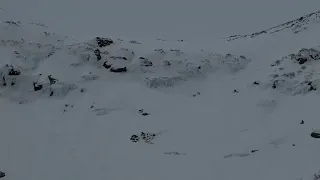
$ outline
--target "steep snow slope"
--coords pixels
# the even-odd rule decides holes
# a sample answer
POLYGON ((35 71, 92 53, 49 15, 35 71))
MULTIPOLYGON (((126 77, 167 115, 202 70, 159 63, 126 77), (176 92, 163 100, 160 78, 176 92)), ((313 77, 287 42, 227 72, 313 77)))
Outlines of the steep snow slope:
POLYGON ((319 140, 309 136, 313 131, 319 129, 318 113, 318 65, 319 25, 315 24, 306 31, 299 33, 277 33, 272 36, 262 36, 225 43, 223 40, 209 43, 155 41, 157 40, 131 41, 127 39, 92 37, 86 41, 80 41, 53 33, 45 24, 9 21, 0 24, 1 49, 1 88, 0 170, 6 173, 5 179, 112 179, 116 180, 131 179, 258 179, 319 179, 319 173, 314 176, 320 169, 318 149, 320 145, 319 140), (292 77, 291 72, 297 73, 292 77))

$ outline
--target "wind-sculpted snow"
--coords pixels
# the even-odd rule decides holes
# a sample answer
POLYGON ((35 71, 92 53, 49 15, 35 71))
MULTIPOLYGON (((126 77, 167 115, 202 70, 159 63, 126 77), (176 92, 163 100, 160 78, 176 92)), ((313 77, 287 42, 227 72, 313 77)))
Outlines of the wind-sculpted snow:
MULTIPOLYGON (((49 32, 48 27, 43 24, 37 23, 24 23, 17 21, 5 21, 0 24, 1 39, 0 51, 3 56, 2 66, 3 70, 1 75, 2 87, 2 97, 8 97, 12 100, 25 103, 35 100, 41 97, 63 97, 87 82, 95 81, 100 77, 102 72, 106 77, 109 74, 124 74, 126 76, 136 77, 148 87, 153 88, 158 88, 171 87, 185 83, 192 79, 201 78, 205 78, 210 73, 220 72, 229 74, 236 73, 245 68, 251 60, 243 56, 228 54, 224 55, 200 50, 196 53, 170 48, 157 49, 149 48, 142 51, 140 46, 144 43, 131 40, 127 41, 120 39, 113 39, 105 37, 96 37, 88 41, 80 42, 49 32), (19 71, 20 75, 12 76, 8 75, 9 68, 19 71), (84 71, 86 66, 91 66, 95 72, 84 71), (50 78, 56 78, 58 75, 59 79, 54 83, 51 82, 50 78), (55 71, 53 67, 57 67, 61 68, 61 72, 55 71), (62 75, 62 70, 72 75, 62 75), (78 80, 74 80, 68 76, 76 78, 78 80)), ((121 81, 121 77, 117 80, 121 81)))
POLYGON ((152 88, 165 87, 170 87, 175 85, 180 82, 187 81, 193 78, 201 77, 205 77, 207 73, 221 71, 227 73, 236 73, 241 70, 244 69, 251 60, 243 56, 238 56, 230 54, 222 55, 199 50, 199 53, 186 53, 178 49, 157 49, 151 50, 151 53, 139 54, 135 53, 135 48, 130 49, 126 48, 126 44, 121 41, 117 40, 103 47, 99 47, 97 40, 98 37, 93 40, 86 42, 82 42, 69 45, 67 47, 69 53, 76 56, 79 61, 70 65, 76 67, 86 64, 90 64, 98 68, 103 68, 107 71, 114 73, 127 73, 141 77, 147 86, 152 88))

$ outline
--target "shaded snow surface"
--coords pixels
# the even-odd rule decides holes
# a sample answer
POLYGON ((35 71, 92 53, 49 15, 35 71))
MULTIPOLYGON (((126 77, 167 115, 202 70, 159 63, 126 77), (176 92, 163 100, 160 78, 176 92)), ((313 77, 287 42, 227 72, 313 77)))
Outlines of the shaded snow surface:
POLYGON ((0 171, 5 173, 4 179, 13 180, 99 179, 122 180, 140 180, 144 179, 161 180, 193 179, 210 180, 214 179, 225 180, 237 179, 260 180, 296 180, 301 179, 310 180, 319 179, 320 161, 320 141, 315 134, 320 128, 318 117, 320 102, 318 92, 320 87, 319 64, 320 27, 318 22, 312 21, 305 30, 298 33, 281 32, 248 39, 244 38, 229 42, 219 39, 209 42, 143 40, 135 41, 107 36, 78 41, 70 37, 52 33, 47 25, 20 21, 5 21, 0 24, 0 52, 1 56, 0 103, 1 120, 0 129, 0 171))

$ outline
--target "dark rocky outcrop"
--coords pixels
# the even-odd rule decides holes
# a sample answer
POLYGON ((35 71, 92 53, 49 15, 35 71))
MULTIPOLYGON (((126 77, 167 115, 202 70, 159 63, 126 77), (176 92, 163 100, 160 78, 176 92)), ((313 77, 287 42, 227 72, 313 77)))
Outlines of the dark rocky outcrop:
POLYGON ((109 46, 114 43, 112 39, 108 38, 96 37, 96 41, 98 45, 100 48, 103 47, 109 46))
POLYGON ((0 178, 4 178, 6 175, 4 172, 0 171, 0 178))
POLYGON ((126 67, 120 68, 113 68, 113 66, 110 70, 110 72, 120 73, 127 72, 127 68, 126 67))

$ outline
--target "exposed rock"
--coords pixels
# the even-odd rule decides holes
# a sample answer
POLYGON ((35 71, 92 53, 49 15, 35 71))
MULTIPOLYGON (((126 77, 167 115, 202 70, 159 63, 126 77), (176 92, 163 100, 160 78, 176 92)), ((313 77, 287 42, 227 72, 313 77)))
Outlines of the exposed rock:
POLYGON ((142 66, 147 66, 145 67, 152 66, 153 66, 153 63, 146 58, 142 57, 139 57, 141 67, 142 66))
POLYGON ((107 61, 105 61, 103 65, 106 69, 112 68, 111 67, 111 65, 107 64, 107 61))
POLYGON ((48 77, 50 84, 50 85, 55 84, 58 80, 52 77, 52 75, 49 75, 48 77))
POLYGON ((140 138, 136 135, 132 135, 130 139, 132 142, 139 142, 140 138))
POLYGON ((43 85, 39 85, 35 82, 33 82, 34 91, 38 91, 42 89, 43 87, 43 85))
POLYGON ((320 138, 320 131, 313 131, 310 135, 312 136, 310 137, 316 138, 320 138))
POLYGON ((166 152, 163 154, 168 155, 187 155, 187 153, 171 152, 166 152))
POLYGON ((113 66, 110 70, 110 72, 120 73, 125 72, 127 72, 127 68, 126 67, 120 68, 113 68, 113 66))
POLYGON ((99 49, 95 49, 97 50, 94 50, 94 53, 97 58, 98 61, 102 59, 100 50, 99 49))
POLYGON ((253 84, 255 85, 259 85, 261 83, 258 81, 254 81, 253 84))
POLYGON ((101 48, 102 47, 109 46, 114 43, 112 39, 108 38, 96 37, 96 41, 99 47, 101 48))
POLYGON ((4 172, 0 171, 0 178, 4 178, 6 175, 4 172))

